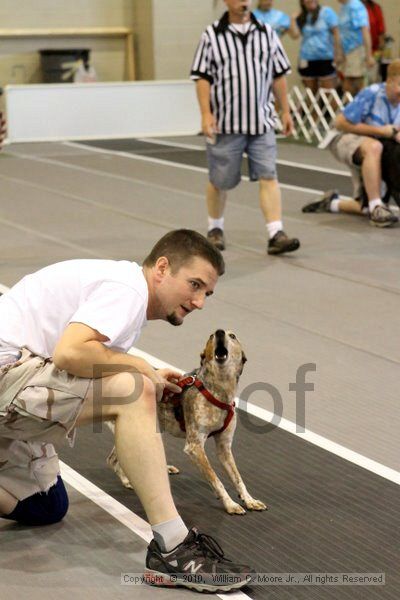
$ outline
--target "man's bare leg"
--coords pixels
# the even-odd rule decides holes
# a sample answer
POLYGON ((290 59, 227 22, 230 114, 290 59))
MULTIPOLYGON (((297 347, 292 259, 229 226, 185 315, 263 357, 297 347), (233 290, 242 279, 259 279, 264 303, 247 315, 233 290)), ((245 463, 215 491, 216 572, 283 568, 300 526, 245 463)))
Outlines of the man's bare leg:
POLYGON ((364 185, 369 201, 380 198, 381 194, 381 166, 382 144, 378 141, 371 138, 363 140, 360 146, 360 150, 363 158, 361 167, 364 185))
POLYGON ((171 493, 163 443, 158 425, 155 392, 152 382, 145 377, 141 377, 144 384, 142 393, 135 399, 135 379, 130 373, 121 373, 102 379, 102 398, 94 398, 93 388, 90 389, 77 422, 77 426, 90 424, 94 421, 115 419, 115 440, 117 455, 122 468, 143 505, 151 525, 179 518, 171 493), (114 403, 107 404, 109 398, 114 398, 114 403))
POLYGON ((338 209, 339 207, 339 212, 341 212, 351 214, 358 214, 358 215, 362 214, 362 208, 361 203, 356 200, 352 199, 348 199, 350 200, 341 200, 340 199, 338 209))
POLYGON ((18 499, 8 492, 2 488, 0 488, 0 515, 9 515, 15 508, 18 502, 18 499))
POLYGON ((278 181, 275 179, 260 179, 259 184, 259 193, 260 207, 266 222, 267 223, 277 221, 281 221, 281 193, 278 181))
POLYGON ((226 191, 221 190, 217 188, 210 182, 208 182, 206 194, 207 206, 208 212, 208 216, 213 219, 218 219, 223 217, 224 213, 227 195, 226 191))

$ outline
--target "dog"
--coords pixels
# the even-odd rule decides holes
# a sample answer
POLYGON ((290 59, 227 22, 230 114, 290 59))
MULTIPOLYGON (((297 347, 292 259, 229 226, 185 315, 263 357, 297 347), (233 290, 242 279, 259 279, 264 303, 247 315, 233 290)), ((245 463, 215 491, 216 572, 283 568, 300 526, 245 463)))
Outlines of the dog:
MULTIPOLYGON (((231 448, 236 425, 236 414, 234 410, 234 400, 240 375, 247 360, 239 340, 232 331, 217 330, 209 338, 201 355, 200 368, 185 376, 177 383, 183 389, 180 394, 170 397, 166 393, 157 406, 160 429, 178 437, 186 438, 184 451, 198 468, 228 513, 242 515, 246 513, 245 509, 262 511, 268 508, 262 501, 253 498, 248 492, 236 465, 231 448), (245 508, 231 498, 210 464, 204 449, 205 443, 210 435, 214 438, 218 458, 233 483, 238 494, 244 504, 245 508)), ((120 478, 125 487, 132 488, 118 461, 114 447, 106 461, 120 478)), ((174 467, 169 467, 170 474, 180 472, 174 467)))

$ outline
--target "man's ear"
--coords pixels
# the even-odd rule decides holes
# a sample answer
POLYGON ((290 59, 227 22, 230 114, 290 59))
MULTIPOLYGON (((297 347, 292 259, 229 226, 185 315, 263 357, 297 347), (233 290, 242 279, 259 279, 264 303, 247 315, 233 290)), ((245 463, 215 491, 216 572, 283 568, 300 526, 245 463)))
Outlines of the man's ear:
POLYGON ((158 258, 154 266, 154 271, 158 279, 160 280, 164 278, 170 268, 170 263, 168 258, 164 256, 158 258))

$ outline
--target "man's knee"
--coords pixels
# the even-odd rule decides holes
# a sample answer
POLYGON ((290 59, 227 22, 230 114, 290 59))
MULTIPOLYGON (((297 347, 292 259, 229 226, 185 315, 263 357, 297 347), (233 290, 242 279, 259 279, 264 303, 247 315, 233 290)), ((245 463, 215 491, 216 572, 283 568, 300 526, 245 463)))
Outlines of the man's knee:
POLYGON ((376 157, 379 161, 383 150, 383 146, 381 142, 377 140, 371 139, 363 141, 360 148, 363 158, 368 157, 376 157))
POLYGON ((146 376, 140 373, 133 373, 123 372, 113 377, 114 381, 111 396, 107 401, 115 403, 115 407, 116 417, 131 410, 139 400, 145 406, 153 410, 156 404, 156 389, 154 383, 146 376))

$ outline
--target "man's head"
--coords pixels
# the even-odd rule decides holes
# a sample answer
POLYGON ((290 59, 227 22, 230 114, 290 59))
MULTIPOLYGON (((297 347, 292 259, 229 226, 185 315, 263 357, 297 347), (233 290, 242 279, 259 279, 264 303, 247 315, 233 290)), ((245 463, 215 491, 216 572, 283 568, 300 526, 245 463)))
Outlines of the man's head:
POLYGON ((400 102, 400 59, 395 59, 389 66, 387 72, 386 88, 386 92, 389 102, 397 106, 400 102))
POLYGON ((273 0, 259 0, 258 4, 258 8, 262 11, 267 11, 271 9, 273 5, 273 0))
POLYGON ((184 317, 195 309, 201 309, 207 296, 212 294, 219 276, 223 274, 225 269, 224 261, 220 252, 208 242, 204 236, 192 230, 183 229, 170 232, 158 241, 144 261, 143 266, 149 289, 148 319, 164 319, 174 325, 182 324, 184 317))
POLYGON ((248 17, 251 9, 251 0, 224 0, 226 6, 228 10, 230 18, 240 19, 244 17, 248 17))

